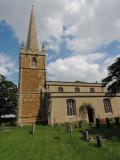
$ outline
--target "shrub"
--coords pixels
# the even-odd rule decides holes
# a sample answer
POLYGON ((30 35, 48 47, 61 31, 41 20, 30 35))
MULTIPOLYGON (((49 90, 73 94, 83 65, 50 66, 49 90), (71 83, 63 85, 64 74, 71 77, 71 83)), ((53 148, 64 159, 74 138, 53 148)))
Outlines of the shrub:
POLYGON ((108 118, 106 118, 106 123, 108 128, 112 127, 111 126, 110 119, 108 118))
POLYGON ((100 127, 100 121, 97 117, 96 119, 96 126, 97 128, 100 127))
POLYGON ((115 120, 115 124, 116 126, 120 126, 120 118, 119 117, 115 117, 114 120, 115 120))

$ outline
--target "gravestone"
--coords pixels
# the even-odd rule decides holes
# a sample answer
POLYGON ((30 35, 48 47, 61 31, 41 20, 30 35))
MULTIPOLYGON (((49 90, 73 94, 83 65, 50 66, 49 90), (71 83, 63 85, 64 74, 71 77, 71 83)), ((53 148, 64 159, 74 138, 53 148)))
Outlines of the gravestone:
POLYGON ((66 124, 66 131, 69 132, 69 126, 70 125, 66 124))
POLYGON ((32 128, 32 133, 34 136, 35 132, 35 123, 33 123, 32 128))
POLYGON ((69 133, 72 133, 73 129, 72 124, 70 124, 69 129, 69 133))
POLYGON ((97 147, 102 147, 102 145, 100 136, 96 136, 96 143, 97 147))
POLYGON ((89 140, 88 131, 84 130, 82 132, 82 139, 86 141, 88 141, 89 140))
POLYGON ((66 130, 68 133, 72 133, 73 129, 73 128, 72 124, 67 124, 66 126, 67 128, 66 130))

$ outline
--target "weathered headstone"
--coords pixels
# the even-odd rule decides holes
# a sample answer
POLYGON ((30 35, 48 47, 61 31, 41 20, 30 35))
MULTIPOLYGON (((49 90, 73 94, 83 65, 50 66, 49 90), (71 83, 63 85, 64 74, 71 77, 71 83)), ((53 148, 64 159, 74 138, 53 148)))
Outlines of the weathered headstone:
POLYGON ((82 139, 86 141, 88 141, 89 140, 88 131, 84 130, 83 129, 82 135, 82 139))
POLYGON ((100 136, 96 136, 96 143, 97 147, 102 147, 102 145, 100 136))
POLYGON ((32 128, 32 133, 34 136, 35 132, 35 123, 33 123, 32 128))

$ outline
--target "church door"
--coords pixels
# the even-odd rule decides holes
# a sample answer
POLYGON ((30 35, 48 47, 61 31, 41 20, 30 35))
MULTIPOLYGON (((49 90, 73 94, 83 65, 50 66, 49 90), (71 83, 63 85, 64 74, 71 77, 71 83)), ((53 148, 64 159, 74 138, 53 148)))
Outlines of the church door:
POLYGON ((93 108, 88 108, 88 116, 89 122, 94 122, 94 112, 93 108))

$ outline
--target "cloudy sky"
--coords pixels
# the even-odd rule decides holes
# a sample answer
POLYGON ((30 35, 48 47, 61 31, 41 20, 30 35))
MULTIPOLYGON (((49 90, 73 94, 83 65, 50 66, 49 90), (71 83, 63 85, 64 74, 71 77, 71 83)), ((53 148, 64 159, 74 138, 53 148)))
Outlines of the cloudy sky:
POLYGON ((0 0, 0 74, 4 75, 9 79, 17 83, 18 79, 18 64, 19 50, 20 44, 22 40, 26 42, 29 22, 30 15, 32 3, 34 4, 39 45, 41 48, 41 44, 44 43, 46 47, 47 53, 47 75, 49 80, 55 80, 74 81, 78 80, 92 82, 99 81, 107 75, 107 68, 120 54, 120 0, 53 0, 32 0, 11 0, 0 0))

